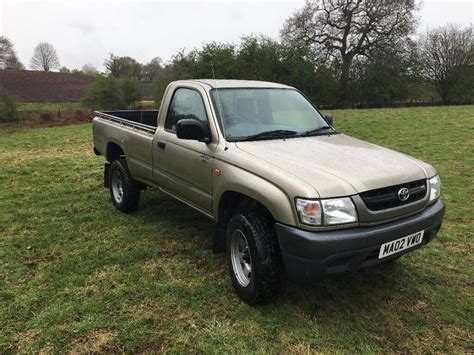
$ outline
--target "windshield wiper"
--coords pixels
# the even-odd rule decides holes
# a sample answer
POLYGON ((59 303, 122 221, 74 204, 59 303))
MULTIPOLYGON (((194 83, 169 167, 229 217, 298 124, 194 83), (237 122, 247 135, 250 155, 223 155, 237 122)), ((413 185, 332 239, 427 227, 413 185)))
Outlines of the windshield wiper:
POLYGON ((271 130, 262 132, 252 135, 243 138, 242 141, 255 140, 271 138, 274 138, 283 137, 296 135, 297 133, 296 131, 288 130, 284 130, 278 129, 280 130, 271 130))
POLYGON ((319 133, 320 132, 328 129, 332 129, 332 127, 328 126, 324 126, 304 132, 299 136, 308 136, 319 133))

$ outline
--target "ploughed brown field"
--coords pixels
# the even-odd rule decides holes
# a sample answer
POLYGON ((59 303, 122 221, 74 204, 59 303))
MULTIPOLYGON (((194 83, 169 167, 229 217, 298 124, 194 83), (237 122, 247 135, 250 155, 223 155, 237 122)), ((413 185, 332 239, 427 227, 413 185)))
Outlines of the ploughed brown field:
MULTIPOLYGON (((0 70, 0 85, 10 92, 20 102, 46 102, 50 103, 67 102, 79 102, 86 94, 89 87, 94 82, 94 77, 84 75, 37 71, 21 70, 0 70)), ((145 83, 140 83, 144 101, 152 99, 152 88, 151 84, 145 83)))

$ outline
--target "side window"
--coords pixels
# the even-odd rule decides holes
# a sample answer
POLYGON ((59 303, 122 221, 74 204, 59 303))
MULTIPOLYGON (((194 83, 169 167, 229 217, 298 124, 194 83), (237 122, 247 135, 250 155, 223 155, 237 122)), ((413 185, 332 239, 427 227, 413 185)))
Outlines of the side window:
POLYGON ((176 131, 177 122, 182 119, 194 119, 202 122, 206 126, 208 126, 208 121, 203 101, 201 95, 195 90, 184 88, 180 88, 175 91, 171 102, 168 111, 165 123, 165 129, 174 132, 176 131))

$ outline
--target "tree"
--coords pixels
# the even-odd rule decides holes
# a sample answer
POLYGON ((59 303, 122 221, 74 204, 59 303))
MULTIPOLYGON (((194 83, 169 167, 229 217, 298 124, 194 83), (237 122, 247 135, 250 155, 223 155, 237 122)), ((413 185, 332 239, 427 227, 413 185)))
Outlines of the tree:
POLYGON ((14 49, 12 42, 8 38, 4 36, 0 36, 0 69, 24 69, 23 65, 18 58, 14 49))
POLYGON ((422 81, 420 73, 420 65, 416 47, 414 41, 407 41, 402 45, 381 51, 373 51, 369 57, 362 57, 355 60, 351 75, 353 78, 349 85, 352 102, 358 106, 371 107, 382 107, 392 105, 397 102, 407 100, 409 96, 414 94, 419 87, 422 81))
POLYGON ((238 75, 241 79, 270 81, 278 81, 284 69, 281 61, 282 53, 282 48, 279 43, 270 38, 262 36, 251 36, 242 38, 240 45, 238 49, 237 58, 239 72, 238 75))
POLYGON ((138 103, 141 99, 141 93, 138 81, 128 78, 118 79, 111 76, 107 77, 101 75, 97 75, 95 81, 90 87, 82 103, 87 107, 94 109, 125 109, 138 106, 138 103))
POLYGON ((168 65, 156 75, 153 81, 153 96, 155 103, 155 107, 159 107, 165 91, 168 84, 174 80, 181 79, 177 75, 176 71, 173 65, 168 65))
POLYGON ((128 78, 124 78, 119 80, 119 84, 124 105, 124 107, 131 108, 135 108, 139 106, 139 103, 142 99, 142 93, 140 89, 140 85, 138 81, 128 78))
POLYGON ((219 79, 230 78, 238 78, 238 69, 235 45, 224 43, 211 42, 198 49, 194 49, 187 53, 181 49, 177 54, 172 57, 171 61, 158 72, 153 81, 153 94, 156 106, 160 105, 162 97, 167 86, 171 81, 198 78, 209 78, 211 79, 215 77, 219 79))
POLYGON ((97 76, 93 84, 89 88, 85 98, 83 100, 83 104, 87 107, 94 109, 117 109, 124 108, 123 105, 120 88, 118 82, 118 80, 112 77, 97 76))
POLYGON ((194 65, 192 77, 197 78, 202 78, 233 79, 238 79, 238 67, 236 57, 236 49, 234 44, 212 42, 203 45, 203 46, 200 50, 195 49, 191 55, 194 60, 194 65))
POLYGON ((16 121, 18 117, 17 104, 15 99, 7 90, 0 86, 0 122, 7 122, 16 121))
POLYGON ((96 76, 99 73, 96 67, 91 64, 86 64, 82 66, 81 71, 84 75, 92 76, 96 76))
POLYGON ((140 81, 142 78, 142 64, 139 63, 134 59, 130 57, 121 57, 110 54, 109 58, 105 60, 104 65, 108 74, 114 77, 119 78, 121 77, 130 78, 140 81))
POLYGON ((149 63, 143 65, 142 70, 142 81, 149 82, 153 82, 153 81, 158 74, 163 70, 162 63, 162 59, 158 57, 152 59, 149 63))
MULTIPOLYGON (((166 88, 171 81, 178 80, 182 80, 195 78, 199 77, 196 73, 197 49, 187 53, 182 49, 177 54, 173 56, 168 64, 164 66, 162 70, 157 73, 153 81, 153 95, 156 107, 159 107, 166 88)), ((208 70, 213 71, 209 63, 208 70)))
POLYGON ((306 0, 305 6, 287 20, 282 30, 282 37, 285 42, 303 44, 307 46, 317 55, 321 53, 325 59, 334 61, 340 70, 339 81, 339 100, 342 105, 347 101, 350 70, 354 59, 359 56, 367 56, 372 50, 387 48, 398 42, 403 40, 414 30, 416 22, 414 12, 418 7, 414 0, 306 0))
POLYGON ((474 49, 473 32, 472 27, 463 29, 453 25, 450 25, 427 31, 419 40, 420 56, 423 66, 423 72, 427 79, 431 81, 444 103, 449 103, 452 98, 453 91, 460 91, 455 89, 457 85, 464 83, 470 88, 472 96, 472 85, 468 84, 474 82, 474 49))
POLYGON ((68 68, 64 66, 63 65, 60 69, 59 67, 59 71, 60 73, 69 74, 71 73, 71 70, 68 68))
POLYGON ((15 53, 15 55, 11 57, 10 57, 6 64, 5 69, 9 69, 24 70, 25 68, 23 64, 18 58, 15 53))
POLYGON ((55 48, 50 44, 46 42, 41 42, 35 47, 33 56, 31 60, 31 64, 30 65, 32 69, 37 70, 49 71, 53 69, 59 68, 60 64, 55 48))

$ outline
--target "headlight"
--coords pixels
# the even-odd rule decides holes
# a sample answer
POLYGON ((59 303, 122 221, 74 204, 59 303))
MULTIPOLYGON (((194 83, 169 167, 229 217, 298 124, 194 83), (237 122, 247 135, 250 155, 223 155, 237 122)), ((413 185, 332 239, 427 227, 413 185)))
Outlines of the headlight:
POLYGON ((435 200, 439 198, 441 190, 441 183, 440 179, 438 175, 437 175, 430 179, 429 178, 430 192, 430 202, 435 200))
POLYGON ((343 198, 320 200, 316 200, 296 199, 296 207, 301 223, 312 225, 321 225, 323 220, 325 225, 332 225, 350 223, 357 221, 357 213, 354 205, 352 201, 348 196, 343 198))
POLYGON ((324 219, 324 224, 329 225, 357 222, 357 215, 355 207, 351 199, 347 197, 346 198, 330 199, 326 200, 322 200, 324 219))

